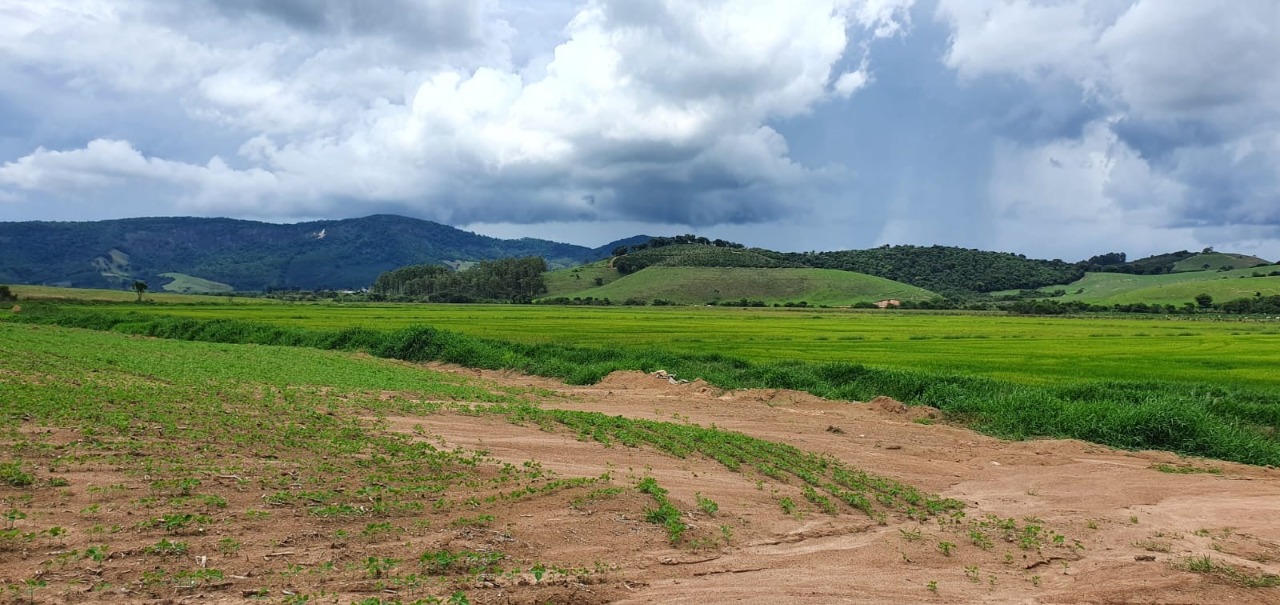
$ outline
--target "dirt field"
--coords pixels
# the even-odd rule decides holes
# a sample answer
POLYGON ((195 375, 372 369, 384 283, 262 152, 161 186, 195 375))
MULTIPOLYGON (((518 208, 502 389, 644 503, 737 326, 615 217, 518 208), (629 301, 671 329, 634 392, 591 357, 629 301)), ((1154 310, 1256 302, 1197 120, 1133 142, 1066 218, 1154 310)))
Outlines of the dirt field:
MULTIPOLYGON (((539 378, 434 366, 507 386, 536 387, 543 407, 715 426, 833 456, 859 468, 966 502, 965 518, 922 523, 892 516, 883 523, 856 513, 826 514, 805 502, 797 485, 765 483, 704 458, 675 458, 650 450, 578 440, 573 433, 512 424, 501 418, 451 412, 385 419, 385 430, 419 435, 445 447, 462 446, 517 465, 532 459, 562 478, 612 476, 612 485, 629 488, 645 475, 656 479, 691 524, 691 545, 671 546, 662 528, 642 518, 652 500, 630 488, 596 499, 543 497, 505 504, 493 523, 428 527, 398 518, 398 530, 387 535, 335 537, 331 527, 305 514, 240 515, 205 532, 182 536, 195 569, 217 566, 225 575, 147 588, 148 558, 139 556, 157 537, 129 531, 85 539, 88 507, 102 516, 98 523, 128 525, 118 504, 137 497, 148 479, 106 464, 59 473, 73 486, 111 486, 112 490, 40 489, 28 518, 8 521, 15 528, 65 526, 68 538, 44 537, 28 548, 0 550, 0 577, 10 601, 228 603, 260 598, 270 602, 368 602, 412 601, 413 592, 354 574, 326 579, 310 572, 326 565, 364 569, 371 559, 415 560, 425 547, 474 552, 496 550, 521 563, 556 562, 549 572, 467 578, 470 603, 917 603, 1280 603, 1280 591, 1262 574, 1280 574, 1280 471, 1152 452, 1122 452, 1081 442, 1049 440, 1009 443, 931 421, 931 411, 880 401, 868 404, 836 403, 789 391, 722 392, 699 383, 676 384, 642 373, 618 373, 591 387, 572 387, 539 378), (982 544, 971 523, 1007 518, 1042 527, 1059 542, 1025 548, 1011 540, 982 544), (97 542, 110 542, 113 555, 97 562, 82 553, 97 542), (699 510, 698 497, 719 503, 714 515, 699 510), (785 497, 801 506, 787 515, 779 504, 785 497), (57 589, 32 588, 25 579, 40 580, 57 589), (235 550, 219 548, 229 537, 240 543, 235 550), (1199 572, 1184 568, 1199 561, 1199 572)), ((268 490, 230 476, 205 480, 198 493, 223 498, 235 509, 264 508, 268 490)), ((23 426, 29 438, 56 448, 83 438, 73 430, 23 426)), ((4 486, 0 495, 18 499, 16 490, 4 486)))

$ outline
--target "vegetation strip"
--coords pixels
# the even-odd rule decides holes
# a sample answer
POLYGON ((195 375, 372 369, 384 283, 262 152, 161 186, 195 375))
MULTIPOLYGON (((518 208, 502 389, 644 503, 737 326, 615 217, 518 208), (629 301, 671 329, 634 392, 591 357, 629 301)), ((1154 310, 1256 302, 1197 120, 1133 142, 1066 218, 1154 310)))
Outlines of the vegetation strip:
POLYGON ((308 347, 367 352, 375 356, 416 362, 441 361, 475 368, 508 369, 561 379, 573 384, 591 384, 615 370, 666 370, 687 378, 699 377, 721 388, 779 388, 800 390, 831 399, 864 400, 883 394, 914 404, 932 405, 975 429, 1001 437, 1021 439, 1040 436, 1074 438, 1130 449, 1158 449, 1258 465, 1280 465, 1280 399, 1274 392, 1217 386, 1154 381, 1140 382, 1100 381, 1050 385, 1025 385, 997 379, 879 368, 847 363, 812 363, 799 361, 754 363, 718 354, 682 354, 632 347, 606 349, 546 344, 522 344, 468 336, 420 325, 390 332, 356 328, 340 330, 307 330, 231 320, 198 320, 136 313, 74 310, 48 305, 29 308, 8 320, 113 331, 182 340, 308 347))

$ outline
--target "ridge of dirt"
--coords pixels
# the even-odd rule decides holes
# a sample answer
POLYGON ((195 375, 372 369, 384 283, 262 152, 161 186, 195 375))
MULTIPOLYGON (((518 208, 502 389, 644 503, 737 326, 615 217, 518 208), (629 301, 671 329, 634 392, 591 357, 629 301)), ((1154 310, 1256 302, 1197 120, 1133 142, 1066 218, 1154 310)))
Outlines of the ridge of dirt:
POLYGON ((1039 522, 1082 546, 1075 557, 1042 559, 1002 544, 986 552, 926 524, 893 522, 884 527, 854 515, 831 517, 814 510, 799 518, 780 514, 775 497, 758 489, 751 479, 705 459, 674 459, 645 449, 607 448, 571 436, 487 420, 483 432, 459 418, 427 419, 429 430, 449 442, 484 447, 497 457, 533 457, 565 473, 589 475, 610 468, 638 473, 642 467, 690 509, 696 492, 717 499, 723 513, 744 520, 741 538, 712 561, 675 566, 652 566, 656 552, 621 547, 620 570, 635 570, 646 587, 620 596, 623 603, 812 602, 1160 603, 1280 603, 1280 587, 1246 588, 1226 574, 1193 573, 1177 568, 1190 557, 1203 557, 1249 574, 1280 574, 1280 525, 1274 522, 1280 495, 1280 471, 1220 461, 1188 458, 1160 451, 1124 451, 1075 440, 1042 439, 1017 442, 999 440, 960 427, 915 421, 939 416, 935 409, 907 406, 884 396, 867 403, 828 401, 802 392, 768 389, 724 391, 699 382, 681 383, 639 372, 614 372, 596 385, 567 386, 551 380, 503 372, 462 371, 503 386, 548 389, 562 396, 545 406, 645 419, 711 425, 829 455, 865 470, 966 502, 970 518, 987 515, 1039 522), (941 555, 935 545, 946 539, 959 545, 951 556, 941 555), (1203 472, 1161 473, 1160 466, 1203 472), (924 539, 910 542, 902 536, 918 530, 924 539))

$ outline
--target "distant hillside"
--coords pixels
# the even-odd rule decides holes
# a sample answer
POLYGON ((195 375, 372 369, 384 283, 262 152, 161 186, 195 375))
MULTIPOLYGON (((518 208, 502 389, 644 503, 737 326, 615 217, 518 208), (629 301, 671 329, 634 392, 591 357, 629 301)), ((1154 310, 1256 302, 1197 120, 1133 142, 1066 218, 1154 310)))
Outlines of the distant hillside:
POLYGON ((942 246, 921 247, 915 246, 885 246, 866 250, 810 253, 780 254, 779 259, 806 266, 859 272, 913 285, 943 294, 953 294, 969 292, 988 292, 1010 289, 1033 289, 1048 285, 1069 282, 1083 277, 1084 271, 1078 265, 1058 260, 1029 259, 1022 255, 942 246))
POLYGON ((616 304, 632 299, 652 300, 661 299, 679 304, 698 304, 745 299, 762 301, 768 304, 804 301, 812 305, 848 306, 860 302, 873 302, 886 299, 921 301, 936 298, 935 294, 923 289, 877 277, 838 270, 799 268, 693 267, 654 266, 620 277, 616 270, 594 265, 580 268, 553 272, 547 278, 549 291, 546 297, 608 298, 616 304), (573 283, 587 287, 579 290, 569 289, 573 283), (597 277, 601 278, 603 286, 593 286, 597 277))
POLYGON ((275 288, 329 289, 356 289, 370 285, 380 273, 403 266, 424 263, 462 263, 510 257, 541 256, 553 267, 567 267, 605 257, 617 246, 645 241, 647 237, 631 238, 594 249, 536 239, 505 240, 483 236, 428 221, 388 215, 378 215, 355 219, 279 224, 216 218, 146 218, 93 222, 44 222, 0 223, 0 283, 33 284, 120 289, 138 278, 148 282, 153 290, 200 291, 248 291, 275 288))
POLYGON ((1211 252, 1198 254, 1174 263, 1173 272, 1234 270, 1239 269, 1246 269, 1270 265, 1269 261, 1257 257, 1240 254, 1211 252))
POLYGON ((1138 303, 1182 305, 1193 300, 1196 295, 1206 293, 1219 302, 1252 297, 1259 294, 1263 296, 1280 295, 1280 267, 1261 267, 1229 271, 1203 271, 1148 275, 1113 273, 1089 273, 1082 279, 1069 284, 1049 287, 1041 291, 1066 290, 1066 296, 1053 298, 1061 302, 1076 301, 1105 305, 1138 303))
POLYGON ((1085 270, 1092 272, 1123 273, 1131 274, 1150 275, 1183 272, 1232 270, 1259 267, 1272 264, 1267 260, 1248 255, 1208 251, 1197 253, 1184 250, 1151 256, 1126 262, 1124 253, 1111 253, 1094 257, 1085 262, 1085 270))

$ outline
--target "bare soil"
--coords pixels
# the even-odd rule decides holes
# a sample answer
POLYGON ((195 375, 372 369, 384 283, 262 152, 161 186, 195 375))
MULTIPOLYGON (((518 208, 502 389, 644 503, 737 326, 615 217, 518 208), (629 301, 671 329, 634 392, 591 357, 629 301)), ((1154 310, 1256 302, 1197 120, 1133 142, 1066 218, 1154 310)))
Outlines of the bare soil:
MULTIPOLYGON (((334 560, 357 568, 371 556, 413 560, 426 548, 502 552, 525 567, 547 561, 548 573, 466 578, 471 603, 1180 603, 1280 603, 1280 587, 1249 587, 1249 579, 1280 573, 1280 471, 1216 461, 1182 458, 1165 452, 1127 452, 1071 440, 1002 441, 941 423, 937 412, 880 398, 870 403, 831 402, 798 392, 767 390, 725 392, 700 382, 678 384, 642 373, 615 373, 596 385, 577 387, 535 377, 432 365, 508 387, 533 387, 541 406, 682 423, 711 425, 833 456, 853 466, 964 501, 969 520, 989 515, 1042 525, 1079 548, 1023 548, 1003 541, 982 548, 956 527, 892 517, 883 525, 858 513, 826 514, 804 502, 798 486, 767 482, 702 458, 677 459, 649 449, 602 445, 563 431, 511 424, 502 418, 450 412, 385 419, 385 430, 406 432, 448 447, 476 448, 516 465, 532 460, 561 477, 612 476, 611 486, 628 488, 645 475, 655 477, 692 526, 688 543, 673 547, 662 528, 643 519, 653 500, 631 488, 592 499, 582 490, 503 504, 494 523, 476 527, 412 526, 412 519, 396 520, 405 530, 393 537, 336 539, 330 525, 304 514, 229 517, 209 533, 181 537, 192 545, 185 558, 226 571, 223 579, 161 590, 144 587, 149 558, 136 556, 157 537, 128 531, 85 538, 89 525, 116 523, 147 482, 124 465, 76 468, 60 474, 71 487, 39 489, 29 518, 15 521, 17 528, 67 527, 66 539, 43 538, 30 548, 0 551, 0 581, 12 586, 0 599, 69 602, 229 603, 246 601, 262 590, 268 602, 283 602, 292 594, 313 594, 312 602, 348 603, 365 599, 410 599, 414 593, 351 574, 328 581, 306 571, 334 560), (118 557, 102 562, 60 555, 106 541, 118 557), (26 592, 21 583, 30 577, 79 588, 26 592), (1197 573, 1183 569, 1188 558, 1208 556, 1219 572, 1197 573), (233 553, 221 552, 216 545, 229 536, 243 545, 233 553), (698 510, 699 496, 719 503, 714 515, 698 510), (788 497, 801 506, 785 515, 779 502, 788 497), (86 518, 85 509, 96 504, 103 519, 86 518), (1174 473, 1158 471, 1158 465, 1201 472, 1174 473)), ((264 507, 265 489, 230 478, 210 478, 199 493, 224 497, 233 511, 264 507)), ((53 446, 81 439, 74 429, 23 426, 30 439, 53 446)), ((21 496, 6 485, 0 493, 7 500, 21 496)))

